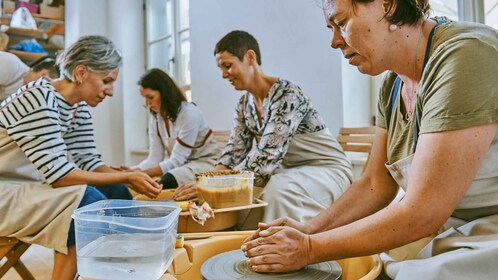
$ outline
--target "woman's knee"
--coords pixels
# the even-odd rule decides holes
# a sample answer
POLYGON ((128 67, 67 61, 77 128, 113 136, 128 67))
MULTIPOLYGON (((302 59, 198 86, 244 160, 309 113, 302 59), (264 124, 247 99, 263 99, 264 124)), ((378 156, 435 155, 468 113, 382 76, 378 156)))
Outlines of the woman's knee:
MULTIPOLYGON (((80 208, 98 201, 105 200, 107 199, 105 195, 100 192, 99 190, 94 187, 88 186, 85 190, 85 192, 81 201, 78 207, 76 208, 80 208)), ((74 220, 71 220, 70 226, 68 234, 67 245, 68 247, 75 246, 75 231, 74 220)))
POLYGON ((159 183, 162 184, 164 190, 165 189, 174 189, 178 187, 178 183, 175 177, 170 173, 166 173, 161 179, 159 183))
POLYGON ((127 186, 122 184, 112 184, 114 185, 110 185, 100 186, 96 187, 100 192, 104 194, 106 198, 111 199, 122 199, 129 200, 133 199, 133 197, 127 186))
POLYGON ((277 201, 291 199, 293 198, 294 191, 290 188, 288 183, 284 183, 272 182, 272 180, 271 179, 265 187, 261 195, 261 198, 265 201, 269 203, 272 201, 277 201))

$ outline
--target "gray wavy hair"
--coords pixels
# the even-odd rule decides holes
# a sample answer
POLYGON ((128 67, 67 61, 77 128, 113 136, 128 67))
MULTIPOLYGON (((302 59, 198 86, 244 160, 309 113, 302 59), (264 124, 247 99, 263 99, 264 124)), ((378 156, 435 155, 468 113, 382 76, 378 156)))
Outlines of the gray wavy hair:
POLYGON ((91 36, 83 36, 79 38, 79 40, 69 47, 58 54, 56 63, 59 65, 61 75, 70 81, 74 81, 74 75, 73 73, 76 67, 81 64, 86 66, 90 71, 98 73, 109 73, 119 68, 122 64, 122 56, 119 50, 117 50, 113 42, 104 36, 93 35, 91 36))

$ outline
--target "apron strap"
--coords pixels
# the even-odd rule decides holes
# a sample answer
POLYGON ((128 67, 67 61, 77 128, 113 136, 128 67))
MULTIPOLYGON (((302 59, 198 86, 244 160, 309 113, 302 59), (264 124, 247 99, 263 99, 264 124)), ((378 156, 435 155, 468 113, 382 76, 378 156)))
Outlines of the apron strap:
POLYGON ((201 144, 197 146, 193 146, 186 144, 183 140, 178 137, 176 139, 177 142, 181 145, 185 147, 193 149, 195 148, 199 148, 203 146, 204 146, 207 141, 207 140, 212 133, 212 131, 213 130, 209 129, 204 138, 202 143, 201 144))
POLYGON ((424 57, 424 61, 422 69, 422 74, 428 61, 430 55, 430 51, 432 43, 433 36, 436 28, 445 23, 450 21, 445 17, 436 17, 435 19, 437 23, 436 24, 431 30, 429 35, 428 42, 426 48, 425 56, 424 57))
MULTIPOLYGON (((178 137, 177 136, 175 140, 181 145, 185 147, 193 149, 203 147, 212 133, 212 131, 213 130, 209 129, 204 138, 202 143, 201 144, 197 146, 193 146, 189 145, 182 140, 182 139, 178 137)), ((156 128, 157 134, 159 138, 164 149, 166 150, 166 146, 160 133, 158 120, 156 117, 156 128)), ((168 136, 168 138, 171 138, 170 133, 170 123, 168 119, 165 119, 165 125, 168 136)))
MULTIPOLYGON (((394 109, 395 102, 400 91, 401 81, 401 80, 398 75, 395 80, 394 85, 392 90, 391 105, 391 115, 394 109)), ((414 111, 415 117, 413 146, 413 152, 415 152, 419 133, 418 134, 419 123, 418 119, 418 115, 414 111)))
POLYGON ((24 90, 20 93, 10 100, 3 106, 0 109, 0 111, 7 107, 9 105, 15 100, 27 92, 33 89, 40 89, 44 87, 42 86, 37 86, 29 88, 28 88, 24 90))
POLYGON ((164 150, 168 150, 166 149, 167 145, 164 142, 159 130, 159 124, 157 116, 155 119, 156 121, 156 131, 159 138, 161 142, 161 144, 164 150))
MULTIPOLYGON (((436 25, 431 29, 429 36, 425 54, 424 61, 422 69, 422 74, 424 70, 429 58, 432 41, 435 29, 439 26, 449 21, 446 17, 441 18, 437 17, 435 20, 437 21, 436 25)), ((392 92, 391 103, 391 112, 393 112, 394 106, 399 92, 400 90, 401 80, 398 75, 395 80, 392 92)), ((415 108, 414 116, 415 115, 413 146, 413 151, 415 153, 419 134, 419 120, 418 115, 415 108)))
POLYGON ((75 119, 76 117, 79 106, 79 103, 78 103, 73 113, 72 119, 71 120, 68 126, 68 127, 71 126, 71 125, 75 119))
POLYGON ((395 80, 393 90, 392 88, 391 106, 391 112, 393 111, 399 90, 401 81, 401 80, 398 75, 395 80))
POLYGON ((170 128, 170 122, 168 118, 164 118, 164 120, 166 131, 169 139, 170 137, 171 139, 170 128))

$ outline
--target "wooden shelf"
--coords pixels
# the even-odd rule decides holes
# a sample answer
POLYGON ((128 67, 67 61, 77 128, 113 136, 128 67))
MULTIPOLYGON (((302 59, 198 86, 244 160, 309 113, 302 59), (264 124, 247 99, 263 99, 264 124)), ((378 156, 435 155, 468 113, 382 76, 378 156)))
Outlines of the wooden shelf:
POLYGON ((7 25, 11 24, 10 23, 10 18, 2 17, 0 19, 0 24, 7 25))
POLYGON ((48 34, 43 30, 39 30, 23 28, 10 27, 6 30, 5 34, 6 33, 9 35, 16 35, 25 36, 37 39, 41 39, 45 40, 49 38, 48 34))
MULTIPOLYGON (((3 26, 2 28, 6 34, 8 34, 10 38, 9 47, 15 46, 15 45, 24 40, 36 39, 38 43, 42 46, 49 55, 54 55, 61 47, 56 45, 49 40, 54 35, 65 35, 65 25, 63 12, 61 17, 60 9, 51 11, 52 7, 45 7, 46 13, 40 14, 31 14, 36 22, 38 30, 25 28, 10 27, 10 22, 12 17, 12 13, 5 13, 6 9, 0 16, 0 22, 3 26)), ((47 55, 46 53, 37 53, 14 50, 10 50, 10 52, 16 55, 27 64, 47 55)))
POLYGON ((26 52, 22 51, 14 50, 9 50, 10 53, 14 54, 24 61, 36 61, 36 60, 46 56, 45 54, 41 53, 26 52))
MULTIPOLYGON (((47 22, 57 24, 64 24, 64 18, 59 18, 47 16, 39 14, 35 14, 33 13, 31 14, 36 22, 47 22)), ((6 20, 10 22, 10 20, 12 16, 12 14, 7 14, 5 13, 1 15, 2 21, 6 20)))
MULTIPOLYGON (((49 17, 45 17, 41 15, 37 14, 33 14, 35 20, 37 21, 39 29, 36 30, 32 29, 12 27, 8 27, 7 34, 26 36, 45 40, 49 38, 54 35, 64 35, 65 31, 64 20, 54 19, 49 17)), ((8 26, 10 23, 11 15, 1 15, 1 24, 8 26)))

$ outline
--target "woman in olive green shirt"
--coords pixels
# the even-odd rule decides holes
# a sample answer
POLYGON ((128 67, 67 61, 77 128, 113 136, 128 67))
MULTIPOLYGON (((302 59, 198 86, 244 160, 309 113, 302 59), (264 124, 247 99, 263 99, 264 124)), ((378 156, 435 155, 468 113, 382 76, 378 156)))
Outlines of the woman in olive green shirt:
POLYGON ((327 210, 305 224, 288 219, 278 219, 267 225, 260 225, 261 230, 249 238, 242 247, 247 256, 250 267, 257 271, 292 271, 311 263, 390 251, 383 255, 386 277, 406 279, 476 279, 498 274, 498 148, 498 36, 496 30, 484 25, 428 18, 429 1, 335 0, 324 0, 324 12, 327 23, 333 34, 331 46, 342 51, 344 57, 362 73, 376 75, 388 70, 380 94, 374 143, 370 160, 361 178, 354 182, 345 194, 327 210), (400 186, 407 192, 401 202, 392 202, 400 186))

